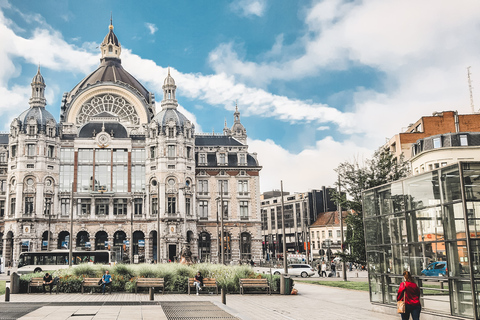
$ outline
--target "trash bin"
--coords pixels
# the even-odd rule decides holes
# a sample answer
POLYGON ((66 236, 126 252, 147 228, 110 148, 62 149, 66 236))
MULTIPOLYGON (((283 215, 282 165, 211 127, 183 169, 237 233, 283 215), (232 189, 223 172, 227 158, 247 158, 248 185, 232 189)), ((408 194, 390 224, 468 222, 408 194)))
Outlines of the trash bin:
POLYGON ((13 294, 18 294, 20 291, 20 277, 17 273, 13 272, 10 277, 10 293, 13 294))
POLYGON ((282 275, 280 281, 280 294, 286 295, 290 295, 293 285, 293 280, 290 276, 286 275, 282 275))

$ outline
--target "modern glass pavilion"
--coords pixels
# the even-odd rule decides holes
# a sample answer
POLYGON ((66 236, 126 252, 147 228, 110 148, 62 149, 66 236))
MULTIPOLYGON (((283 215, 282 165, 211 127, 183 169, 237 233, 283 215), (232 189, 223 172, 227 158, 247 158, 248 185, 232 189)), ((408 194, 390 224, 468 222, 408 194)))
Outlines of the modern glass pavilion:
POLYGON ((477 319, 480 312, 478 305, 480 290, 480 162, 461 162, 456 164, 367 190, 363 194, 364 222, 371 302, 387 305, 396 305, 396 293, 403 278, 402 274, 404 270, 410 270, 421 290, 421 300, 424 311, 477 319))

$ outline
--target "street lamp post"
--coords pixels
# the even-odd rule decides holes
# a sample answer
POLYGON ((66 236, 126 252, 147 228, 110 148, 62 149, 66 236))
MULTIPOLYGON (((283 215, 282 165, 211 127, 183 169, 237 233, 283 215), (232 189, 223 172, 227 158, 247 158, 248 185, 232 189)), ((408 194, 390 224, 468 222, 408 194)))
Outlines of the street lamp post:
MULTIPOLYGON (((339 200, 338 205, 338 207, 340 223, 341 241, 341 251, 343 256, 342 260, 343 278, 344 281, 347 281, 346 264, 344 254, 344 239, 343 222, 343 218, 341 204, 339 200)), ((340 197, 341 195, 340 177, 338 180, 338 191, 340 197)))
POLYGON ((71 192, 70 207, 70 226, 69 245, 69 267, 72 267, 73 257, 73 198, 74 186, 74 182, 72 182, 71 192))
POLYGON ((224 213, 223 194, 223 182, 221 179, 220 187, 220 191, 221 211, 221 216, 220 220, 221 224, 220 229, 221 227, 221 264, 225 264, 225 259, 224 252, 225 254, 224 241, 224 213))
POLYGON ((46 200, 45 211, 48 215, 48 225, 47 242, 47 251, 50 251, 51 231, 50 233, 51 227, 51 199, 46 197, 45 202, 46 200))
POLYGON ((284 273, 285 275, 288 274, 287 265, 286 246, 285 229, 284 209, 283 189, 283 181, 281 181, 281 208, 282 224, 283 252, 283 259, 284 273))
POLYGON ((157 180, 153 180, 152 183, 153 186, 157 186, 157 264, 160 263, 160 252, 161 254, 160 245, 160 184, 157 180))

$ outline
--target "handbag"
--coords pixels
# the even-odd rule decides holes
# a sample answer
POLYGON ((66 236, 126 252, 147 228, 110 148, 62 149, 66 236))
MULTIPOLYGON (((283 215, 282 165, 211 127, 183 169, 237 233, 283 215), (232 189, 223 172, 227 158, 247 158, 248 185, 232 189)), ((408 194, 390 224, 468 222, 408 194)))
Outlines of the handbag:
POLYGON ((406 285, 405 288, 403 296, 403 299, 398 301, 397 302, 397 313, 401 313, 399 314, 405 313, 405 301, 406 289, 406 285))
POLYGON ((102 282, 103 278, 102 278, 98 281, 98 285, 102 285, 102 284, 103 280, 102 282))

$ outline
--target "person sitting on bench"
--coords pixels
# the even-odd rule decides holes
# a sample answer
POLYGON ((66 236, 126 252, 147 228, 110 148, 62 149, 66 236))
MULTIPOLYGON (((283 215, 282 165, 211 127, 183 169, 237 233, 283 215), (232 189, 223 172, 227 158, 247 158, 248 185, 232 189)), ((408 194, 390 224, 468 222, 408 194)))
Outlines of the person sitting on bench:
POLYGON ((53 279, 51 275, 47 272, 43 278, 43 291, 44 295, 46 293, 45 286, 50 286, 50 294, 52 293, 53 281, 53 279))
POLYGON ((199 290, 202 290, 203 282, 203 276, 202 276, 200 271, 198 271, 198 272, 194 279, 194 283, 196 287, 196 294, 199 295, 199 290))
POLYGON ((107 269, 102 277, 102 293, 105 294, 105 290, 106 286, 110 286, 112 282, 112 278, 107 269))

